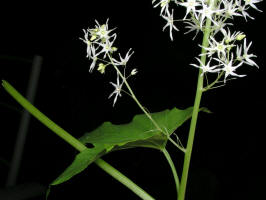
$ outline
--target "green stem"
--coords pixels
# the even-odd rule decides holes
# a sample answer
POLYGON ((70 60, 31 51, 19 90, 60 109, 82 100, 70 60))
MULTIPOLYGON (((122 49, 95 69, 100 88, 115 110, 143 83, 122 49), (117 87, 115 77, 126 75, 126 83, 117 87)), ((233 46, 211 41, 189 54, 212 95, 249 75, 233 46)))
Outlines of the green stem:
POLYGON ((142 199, 147 200, 153 200, 155 199, 148 194, 141 188, 138 186, 133 182, 117 170, 107 163, 101 159, 99 159, 95 161, 95 162, 99 167, 109 174, 114 178, 123 184, 131 190, 142 199))
POLYGON ((219 73, 219 74, 215 80, 215 82, 214 80, 211 84, 207 85, 204 89, 203 87, 203 92, 205 92, 211 89, 214 89, 212 87, 217 83, 224 74, 224 72, 223 72, 219 73))
MULTIPOLYGON (((181 182, 178 196, 178 200, 185 200, 185 194, 187 182, 188 174, 190 163, 194 139, 197 120, 199 109, 202 94, 203 90, 203 77, 205 76, 201 76, 203 70, 199 70, 197 88, 194 104, 192 116, 189 133, 187 145, 186 150, 183 167, 181 182)), ((210 28, 211 24, 211 20, 207 19, 203 38, 202 47, 206 47, 208 46, 208 41, 210 34, 211 30, 210 28)), ((201 61, 204 66, 206 62, 206 50, 202 48, 201 54, 202 52, 201 61)))
POLYGON ((75 138, 72 136, 59 126, 57 125, 51 120, 37 109, 27 100, 12 86, 7 82, 3 80, 2 83, 3 86, 6 91, 20 104, 29 112, 42 123, 55 133, 64 140, 79 151, 83 151, 87 147, 85 146, 75 138))
POLYGON ((166 158, 171 168, 172 172, 175 182, 177 194, 178 197, 179 185, 179 180, 175 166, 170 156, 170 155, 165 148, 163 150, 162 148, 162 153, 163 151, 164 155, 166 158))
MULTIPOLYGON (((14 88, 8 82, 3 80, 2 84, 5 90, 22 106, 42 123, 55 133, 64 140, 80 152, 86 149, 87 147, 82 143, 56 124, 46 116, 42 113, 28 101, 14 88)), ((97 165, 107 173, 123 184, 141 198, 145 200, 154 200, 154 198, 152 197, 142 189, 124 175, 107 163, 103 160, 99 159, 95 161, 96 166, 97 165)))

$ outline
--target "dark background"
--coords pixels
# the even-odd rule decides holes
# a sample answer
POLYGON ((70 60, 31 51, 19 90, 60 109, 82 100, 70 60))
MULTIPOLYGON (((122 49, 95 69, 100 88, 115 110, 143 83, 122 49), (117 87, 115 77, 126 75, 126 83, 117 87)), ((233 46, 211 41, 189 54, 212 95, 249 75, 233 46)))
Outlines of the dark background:
MULTIPOLYGON (((53 120, 76 137, 80 137, 86 132, 92 130, 105 121, 116 123, 129 123, 133 116, 142 112, 125 93, 113 109, 112 102, 107 96, 114 90, 108 81, 115 81, 114 73, 102 75, 95 70, 91 75, 88 71, 90 63, 86 57, 86 47, 78 37, 83 37, 82 29, 94 26, 95 18, 102 24, 109 18, 109 28, 117 27, 118 38, 116 44, 123 56, 132 47, 135 52, 129 64, 132 68, 138 67, 139 72, 130 82, 139 99, 151 112, 155 112, 176 107, 183 109, 193 105, 198 70, 189 65, 195 56, 199 54, 201 35, 192 41, 193 34, 184 35, 184 23, 176 23, 181 32, 174 32, 174 42, 170 42, 169 31, 161 32, 165 22, 159 17, 159 9, 152 9, 151 1, 116 1, 63 2, 57 4, 38 1, 31 3, 13 3, 2 5, 0 15, 1 20, 0 43, 0 78, 9 81, 20 93, 25 94, 31 65, 30 61, 35 54, 43 57, 43 65, 35 101, 37 107, 53 120)), ((265 93, 264 83, 265 69, 265 13, 254 12, 255 20, 236 20, 234 29, 246 32, 248 41, 254 41, 250 51, 259 57, 255 59, 260 69, 245 65, 238 71, 248 76, 227 82, 225 87, 209 91, 203 96, 202 105, 209 108, 213 113, 209 114, 201 113, 198 122, 188 186, 187 199, 261 199, 265 198, 264 187, 265 173, 263 163, 265 159, 264 153, 265 93)), ((36 120, 32 118, 17 183, 37 182, 47 187, 72 161, 77 152, 36 120)), ((175 190, 173 179, 167 163, 160 152, 148 149, 133 149, 107 154, 103 158, 138 184, 157 199, 175 199, 175 190)), ((86 170, 69 181, 53 188, 49 199, 61 199, 69 197, 77 199, 139 199, 133 193, 92 164, 86 170)), ((2 104, 7 104, 21 111, 21 107, 0 86, 0 120, 0 158, 10 162, 16 137, 21 112, 15 111, 2 104)), ((170 144, 168 148, 181 175, 183 155, 170 144)), ((0 188, 4 188, 9 166, 1 162, 0 167, 0 188)), ((185 145, 189 126, 188 122, 177 132, 185 145)), ((180 8, 180 12, 174 11, 180 19, 184 16, 184 10, 180 8)), ((261 2, 260 9, 264 7, 261 2)))

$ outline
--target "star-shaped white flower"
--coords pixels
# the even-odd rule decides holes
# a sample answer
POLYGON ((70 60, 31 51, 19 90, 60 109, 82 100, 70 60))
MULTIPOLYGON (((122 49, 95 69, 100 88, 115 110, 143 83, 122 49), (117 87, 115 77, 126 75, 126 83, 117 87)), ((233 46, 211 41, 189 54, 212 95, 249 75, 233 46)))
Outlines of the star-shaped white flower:
POLYGON ((250 47, 251 47, 252 43, 251 41, 247 47, 246 41, 246 37, 244 40, 243 52, 244 51, 242 56, 242 46, 238 47, 237 48, 237 53, 236 51, 237 57, 237 59, 247 64, 253 66, 257 66, 255 67, 259 68, 257 64, 252 60, 250 59, 254 57, 254 58, 257 57, 257 56, 253 54, 249 54, 248 52, 250 47))
POLYGON ((116 34, 115 37, 114 36, 113 41, 107 40, 104 42, 99 43, 97 42, 98 45, 102 47, 102 49, 98 54, 104 53, 104 56, 103 57, 104 59, 109 52, 112 53, 113 51, 113 44, 116 38, 116 34))
POLYGON ((223 18, 219 18, 221 19, 216 20, 216 24, 214 25, 213 26, 214 32, 213 36, 214 36, 227 26, 231 26, 234 24, 226 22, 225 22, 223 18))
POLYGON ((255 4, 260 2, 263 0, 244 0, 245 2, 245 6, 250 6, 258 11, 263 12, 257 8, 255 4))
MULTIPOLYGON (((203 47, 203 48, 208 51, 205 53, 203 53, 209 56, 210 56, 216 52, 217 52, 219 58, 225 58, 226 56, 226 50, 228 47, 232 47, 232 45, 230 45, 224 44, 225 38, 220 42, 218 42, 211 36, 210 35, 209 45, 211 46, 207 47, 203 47)), ((202 53, 201 55, 203 55, 202 53)))
POLYGON ((239 36, 245 36, 245 35, 244 33, 239 31, 237 32, 233 32, 233 33, 232 35, 229 28, 227 28, 227 32, 225 29, 221 29, 222 34, 224 35, 225 43, 227 43, 227 44, 232 42, 236 40, 239 36))
POLYGON ((219 66, 218 65, 210 66, 210 63, 212 59, 211 58, 207 64, 203 64, 201 60, 199 58, 195 58, 198 60, 199 64, 189 64, 191 65, 198 68, 202 69, 202 71, 201 75, 202 77, 204 73, 210 72, 212 73, 220 71, 219 69, 215 69, 219 66))
POLYGON ((223 70, 225 72, 224 83, 226 82, 226 78, 230 75, 230 76, 243 77, 247 75, 240 75, 235 73, 235 70, 240 67, 243 63, 242 62, 235 66, 233 66, 234 59, 233 57, 233 53, 231 56, 231 60, 227 61, 229 60, 223 61, 215 58, 215 60, 216 60, 222 64, 223 68, 220 70, 223 70))
POLYGON ((199 3, 195 0, 187 0, 186 2, 178 3, 180 5, 186 7, 187 10, 186 11, 185 17, 182 19, 186 19, 186 18, 189 12, 190 14, 191 10, 196 18, 197 20, 198 18, 198 17, 196 13, 196 7, 201 5, 199 4, 201 3, 199 3))
POLYGON ((84 34, 84 38, 78 38, 81 40, 87 45, 87 50, 86 50, 87 52, 87 56, 85 56, 90 58, 91 56, 91 42, 88 38, 89 34, 89 32, 84 29, 83 30, 84 34))
POLYGON ((176 31, 180 31, 175 27, 173 17, 174 11, 172 8, 172 12, 171 15, 168 11, 167 14, 167 16, 162 16, 167 22, 167 24, 163 27, 163 31, 169 26, 170 37, 173 42, 172 30, 175 29, 176 31))
POLYGON ((242 0, 236 0, 236 2, 235 2, 238 8, 239 12, 241 12, 242 15, 245 19, 247 22, 247 18, 254 19, 254 18, 249 15, 248 12, 245 12, 248 10, 248 6, 244 5, 242 5, 242 0))
POLYGON ((117 61, 117 60, 113 58, 113 61, 115 65, 119 65, 126 66, 127 63, 134 52, 135 51, 130 51, 133 49, 129 49, 125 57, 126 58, 122 58, 119 52, 120 61, 117 61))
POLYGON ((113 105, 114 106, 117 100, 118 96, 122 97, 120 96, 122 96, 121 94, 123 83, 122 81, 121 85, 119 79, 119 74, 117 74, 117 82, 116 84, 112 82, 109 83, 116 89, 109 95, 108 99, 109 98, 110 98, 114 95, 115 95, 113 105))
POLYGON ((93 60, 90 66, 89 71, 91 73, 95 67, 97 59, 98 54, 96 54, 96 50, 94 46, 95 45, 91 45, 90 49, 91 53, 90 58, 93 60))
POLYGON ((212 17, 214 13, 220 12, 220 10, 215 10, 212 5, 213 4, 208 5, 203 1, 205 0, 201 0, 202 9, 196 11, 199 13, 200 13, 200 25, 202 28, 203 20, 204 22, 205 18, 209 18, 215 25, 217 24, 215 20, 213 20, 213 17, 212 17))
MULTIPOLYGON (((161 10, 160 15, 162 15, 166 13, 167 12, 169 12, 169 4, 171 0, 161 0, 156 4, 155 3, 154 8, 159 6, 160 4, 161 10)), ((153 4, 154 4, 156 0, 153 0, 152 3, 153 4)))
POLYGON ((233 18, 233 16, 243 16, 239 13, 239 9, 238 7, 234 1, 229 1, 223 0, 225 1, 222 1, 224 5, 224 9, 225 13, 228 17, 233 18))
POLYGON ((187 34, 193 31, 196 31, 194 38, 193 36, 193 41, 201 29, 200 25, 196 22, 198 21, 194 21, 194 20, 192 21, 184 21, 185 25, 186 24, 188 25, 184 27, 188 29, 190 29, 186 32, 184 33, 187 34))
POLYGON ((89 29, 90 35, 91 33, 92 38, 95 37, 96 41, 100 39, 104 41, 108 40, 113 37, 116 37, 116 34, 115 33, 111 34, 110 33, 114 30, 116 29, 114 28, 110 30, 109 31, 108 25, 109 19, 107 19, 106 23, 102 25, 101 26, 97 20, 95 20, 96 24, 95 28, 93 29, 89 29))

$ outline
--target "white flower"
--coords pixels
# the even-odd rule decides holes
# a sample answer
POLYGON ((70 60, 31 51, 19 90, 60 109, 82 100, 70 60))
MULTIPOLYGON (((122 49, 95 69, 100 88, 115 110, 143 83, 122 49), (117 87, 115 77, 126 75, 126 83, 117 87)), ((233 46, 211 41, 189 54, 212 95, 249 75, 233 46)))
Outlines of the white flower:
POLYGON ((97 58, 93 59, 93 60, 90 66, 89 71, 91 74, 93 70, 94 69, 96 64, 97 58))
POLYGON ((215 35, 220 31, 223 29, 224 29, 225 25, 226 26, 232 25, 231 26, 234 24, 230 23, 226 23, 223 18, 219 18, 221 19, 217 20, 215 25, 213 26, 214 30, 215 30, 213 35, 215 35))
POLYGON ((222 64, 223 66, 224 67, 220 70, 223 70, 225 72, 224 83, 226 82, 226 79, 229 75, 239 77, 243 77, 247 75, 240 75, 235 73, 234 71, 242 65, 244 63, 240 63, 236 66, 233 66, 234 59, 233 58, 233 54, 231 54, 231 59, 230 61, 226 60, 227 61, 222 61, 218 59, 214 59, 216 60, 222 64))
POLYGON ((238 14, 239 9, 237 5, 232 1, 229 1, 223 0, 223 2, 225 9, 224 7, 225 13, 225 14, 231 18, 233 18, 233 16, 242 16, 239 12, 238 14))
POLYGON ((121 65, 126 66, 127 63, 130 58, 134 52, 135 51, 129 52, 132 50, 130 49, 129 49, 125 57, 126 58, 122 58, 119 52, 120 61, 118 61, 113 58, 113 61, 115 65, 121 65))
POLYGON ((109 83, 112 84, 114 86, 115 90, 110 94, 108 98, 110 98, 114 95, 115 95, 113 105, 114 106, 117 100, 118 96, 122 97, 120 96, 122 96, 121 93, 123 82, 120 84, 119 78, 119 74, 117 74, 117 82, 116 84, 112 82, 109 83))
POLYGON ((102 49, 98 54, 104 53, 104 56, 103 57, 104 59, 109 52, 112 53, 113 51, 113 44, 116 38, 116 34, 115 37, 114 36, 113 41, 106 40, 105 42, 97 43, 98 45, 102 47, 102 49))
POLYGON ((163 32, 165 29, 165 28, 169 26, 170 36, 170 37, 173 42, 173 38, 172 33, 173 27, 177 32, 178 30, 173 23, 174 23, 173 16, 174 11, 172 8, 172 12, 171 16, 169 12, 167 12, 167 16, 162 16, 167 22, 167 23, 163 28, 163 32))
POLYGON ((231 36, 231 33, 228 27, 227 30, 227 31, 224 29, 221 30, 222 34, 224 35, 225 43, 227 43, 227 44, 232 42, 238 39, 238 37, 243 36, 245 36, 243 32, 237 31, 239 32, 234 32, 231 36))
POLYGON ((252 60, 251 59, 251 58, 256 57, 257 57, 257 56, 253 54, 249 54, 248 52, 250 47, 252 44, 252 43, 251 41, 247 47, 246 42, 246 37, 244 40, 243 52, 244 50, 243 55, 241 55, 242 53, 242 46, 238 47, 237 48, 237 53, 236 51, 237 57, 237 59, 247 64, 253 66, 257 66, 255 67, 259 68, 257 64, 252 60))
POLYGON ((209 18, 214 24, 218 24, 214 21, 216 20, 213 20, 212 15, 215 13, 219 12, 221 10, 215 10, 211 7, 213 7, 212 4, 208 5, 207 6, 204 2, 204 0, 201 0, 202 8, 202 9, 196 11, 201 14, 200 19, 201 20, 200 25, 202 27, 203 22, 205 18, 209 18))
POLYGON ((210 66, 210 63, 212 59, 210 59, 208 63, 204 65, 200 59, 198 58, 196 58, 198 61, 200 65, 194 64, 189 64, 191 65, 198 68, 202 69, 202 72, 201 77, 204 73, 209 72, 213 72, 211 73, 219 71, 219 69, 214 69, 217 68, 218 65, 212 66, 210 66))
POLYGON ((196 33, 194 37, 193 36, 193 41, 201 29, 200 25, 196 22, 193 20, 194 21, 189 22, 191 21, 185 21, 184 23, 188 24, 188 25, 184 27, 188 29, 190 29, 186 32, 184 33, 187 34, 193 31, 196 31, 196 33))
POLYGON ((97 59, 98 54, 96 54, 96 51, 94 45, 91 45, 90 49, 91 51, 90 59, 91 57, 93 60, 90 66, 89 71, 91 73, 95 67, 97 59))
POLYGON ((96 24, 95 29, 89 29, 90 33, 92 37, 91 39, 92 41, 94 37, 96 40, 96 38, 100 39, 104 41, 108 40, 113 37, 116 37, 116 34, 115 33, 111 35, 109 34, 116 28, 109 30, 108 29, 108 23, 109 19, 107 19, 106 23, 102 25, 99 24, 97 20, 95 20, 96 24))
POLYGON ((82 38, 78 38, 81 40, 87 45, 87 51, 86 49, 87 53, 87 56, 85 56, 90 58, 91 56, 91 43, 89 39, 88 40, 88 36, 89 32, 84 29, 83 28, 84 35, 84 39, 82 38))
POLYGON ((245 6, 250 6, 258 11, 263 12, 257 8, 255 4, 260 2, 263 0, 244 0, 245 2, 245 6))
POLYGON ((186 11, 185 17, 182 19, 186 19, 186 18, 188 14, 188 13, 192 11, 194 15, 196 18, 197 20, 198 18, 198 17, 196 13, 196 6, 200 6, 200 3, 196 2, 196 0, 186 0, 188 1, 181 3, 177 3, 180 5, 186 7, 187 10, 186 11))
POLYGON ((255 19, 249 15, 246 11, 247 9, 248 11, 248 7, 244 6, 246 5, 242 6, 242 0, 236 0, 236 5, 238 6, 238 10, 240 11, 242 15, 245 19, 247 22, 247 17, 251 18, 249 19, 255 19))
MULTIPOLYGON (((210 47, 201 47, 203 48, 208 51, 206 52, 208 53, 203 53, 205 54, 209 56, 210 56, 216 52, 217 52, 219 58, 225 58, 226 56, 226 49, 230 47, 232 47, 232 45, 228 45, 224 44, 225 38, 220 42, 217 42, 211 35, 210 38, 209 43, 210 47)), ((203 55, 202 53, 201 55, 203 55)))
MULTIPOLYGON (((159 6, 160 4, 161 10, 160 15, 163 15, 164 12, 164 14, 168 12, 169 12, 169 4, 171 0, 160 0, 160 2, 158 2, 158 3, 154 5, 154 8, 159 6)), ((153 0, 152 3, 153 4, 154 4, 156 0, 153 0)))

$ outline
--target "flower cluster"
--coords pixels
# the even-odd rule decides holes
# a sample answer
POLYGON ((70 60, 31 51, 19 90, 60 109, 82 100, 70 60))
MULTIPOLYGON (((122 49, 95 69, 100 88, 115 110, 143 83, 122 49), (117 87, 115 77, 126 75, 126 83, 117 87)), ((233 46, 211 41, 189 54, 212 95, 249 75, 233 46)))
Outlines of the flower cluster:
POLYGON ((122 87, 128 78, 136 74, 138 70, 133 69, 130 74, 126 76, 126 69, 127 63, 134 52, 130 48, 123 58, 120 53, 118 53, 119 57, 118 59, 114 59, 115 53, 118 49, 113 45, 117 37, 116 33, 114 33, 115 28, 113 29, 109 29, 108 24, 108 18, 106 23, 102 25, 99 24, 97 20, 95 20, 96 23, 95 28, 88 28, 87 30, 83 29, 84 34, 84 38, 80 38, 87 46, 87 57, 92 60, 89 68, 89 72, 92 72, 97 64, 98 62, 98 66, 97 70, 104 75, 107 66, 112 66, 116 71, 117 76, 116 83, 110 82, 111 85, 116 89, 110 94, 109 98, 114 95, 113 106, 116 102, 119 95, 121 97, 122 87), (122 66, 123 73, 119 70, 118 66, 122 66))
POLYGON ((199 64, 191 64, 191 65, 202 69, 202 75, 208 73, 218 73, 218 76, 224 75, 224 83, 229 76, 242 77, 245 75, 238 75, 235 71, 244 63, 249 65, 258 67, 256 63, 251 59, 257 57, 249 51, 252 41, 247 45, 246 35, 241 32, 235 32, 231 33, 228 27, 232 24, 227 20, 231 20, 235 17, 243 17, 247 22, 247 18, 254 19, 247 11, 251 8, 261 12, 263 12, 257 8, 256 4, 263 0, 153 0, 152 3, 154 7, 160 7, 161 10, 160 14, 167 22, 163 29, 169 27, 171 40, 173 40, 172 30, 178 30, 174 23, 176 21, 181 21, 179 20, 174 20, 173 11, 179 6, 186 8, 185 16, 182 20, 186 24, 185 28, 189 30, 185 33, 196 32, 194 39, 200 31, 203 32, 207 29, 206 22, 209 21, 210 36, 209 38, 207 47, 202 47, 205 51, 199 56, 206 55, 208 59, 206 64, 197 58, 199 64))
POLYGON ((224 39, 218 43, 212 36, 209 42, 210 46, 208 47, 202 47, 206 50, 206 54, 210 61, 206 64, 203 64, 200 59, 196 58, 199 62, 199 64, 190 64, 201 69, 202 69, 202 75, 205 73, 212 73, 216 72, 224 74, 224 84, 228 76, 242 77, 246 75, 240 75, 235 72, 241 65, 245 63, 249 65, 258 67, 257 64, 250 58, 257 57, 253 54, 249 54, 249 49, 252 43, 251 41, 248 46, 246 43, 246 37, 244 40, 244 44, 236 45, 235 43, 239 42, 246 36, 239 33, 239 34, 233 33, 237 36, 229 42, 224 39), (209 64, 214 62, 218 64, 211 66, 209 64), (237 51, 232 51, 235 50, 237 51))

